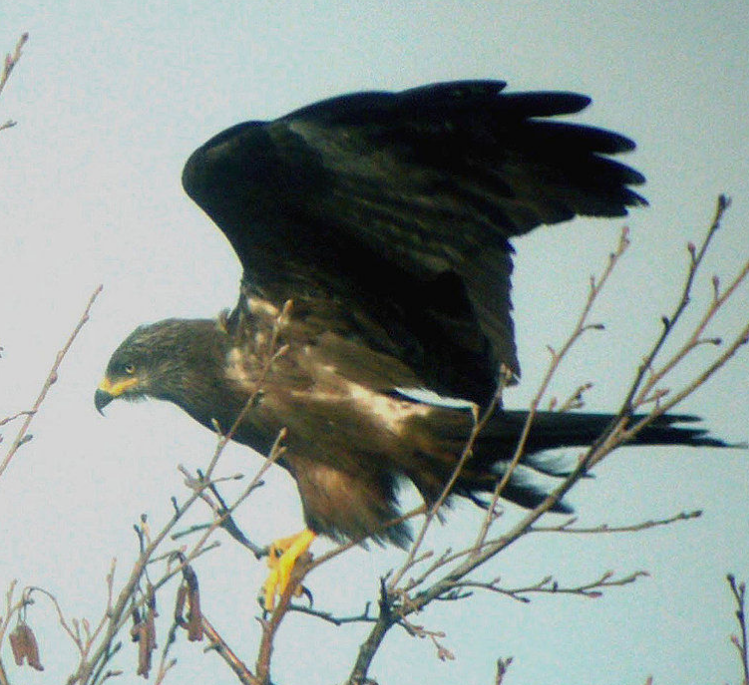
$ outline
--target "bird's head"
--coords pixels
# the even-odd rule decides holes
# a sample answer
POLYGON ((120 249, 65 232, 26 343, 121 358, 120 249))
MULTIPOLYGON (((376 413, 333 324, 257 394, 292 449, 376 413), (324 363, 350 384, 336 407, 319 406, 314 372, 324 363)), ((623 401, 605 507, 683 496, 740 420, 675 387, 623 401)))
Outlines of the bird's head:
POLYGON ((220 332, 214 321, 170 319, 138 327, 123 341, 110 358, 104 377, 95 393, 94 402, 99 413, 114 399, 136 400, 149 397, 171 401, 183 406, 188 402, 189 397, 202 389, 204 378, 207 383, 214 364, 222 362, 220 332))

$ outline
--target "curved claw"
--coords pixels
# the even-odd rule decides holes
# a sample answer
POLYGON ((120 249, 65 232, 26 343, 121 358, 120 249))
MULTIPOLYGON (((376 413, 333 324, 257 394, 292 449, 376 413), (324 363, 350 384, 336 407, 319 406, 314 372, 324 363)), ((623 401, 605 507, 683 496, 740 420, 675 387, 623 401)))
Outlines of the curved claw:
MULTIPOLYGON (((271 545, 267 564, 271 570, 263 586, 263 606, 266 611, 272 611, 275 606, 276 598, 281 596, 289 584, 291 573, 298 559, 307 552, 316 535, 313 531, 306 529, 300 533, 291 537, 275 541, 271 545)), ((295 594, 301 595, 305 589, 300 586, 295 589, 295 594)))

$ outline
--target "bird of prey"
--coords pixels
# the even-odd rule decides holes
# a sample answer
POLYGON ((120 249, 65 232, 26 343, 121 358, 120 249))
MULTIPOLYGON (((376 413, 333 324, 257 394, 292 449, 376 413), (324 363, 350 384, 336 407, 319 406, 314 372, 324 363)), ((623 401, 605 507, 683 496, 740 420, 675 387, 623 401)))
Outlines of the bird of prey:
MULTIPOLYGON (((175 403, 203 425, 227 432, 241 414, 232 439, 267 454, 282 429, 286 430, 281 464, 298 484, 307 530, 285 542, 277 576, 266 589, 266 607, 285 586, 294 563, 316 536, 408 544, 410 528, 398 518, 397 490, 401 482, 410 480, 428 505, 437 501, 454 470, 474 422, 470 407, 487 408, 496 390, 501 367, 519 377, 510 302, 511 238, 579 216, 619 217, 646 201, 631 188, 645 182, 641 174, 611 157, 634 148, 634 142, 616 133, 556 118, 585 109, 590 98, 567 92, 505 93, 503 81, 443 82, 400 92, 360 92, 318 102, 271 121, 241 123, 217 135, 194 152, 183 169, 183 187, 227 236, 244 269, 238 306, 214 320, 170 319, 138 327, 113 354, 94 400, 99 411, 114 398, 134 399, 147 396, 175 403), (284 351, 273 357, 273 341, 284 351), (435 400, 436 396, 459 399, 463 402, 435 400)), ((611 421, 613 415, 540 412, 535 420, 521 461, 501 494, 524 507, 535 507, 549 492, 532 478, 533 471, 548 476, 564 475, 557 462, 542 457, 543 450, 591 443, 611 421)), ((528 413, 496 408, 450 493, 480 502, 480 493, 492 492, 506 470, 528 413)), ((694 417, 664 416, 635 438, 641 444, 722 445, 698 428, 676 425, 694 417)))

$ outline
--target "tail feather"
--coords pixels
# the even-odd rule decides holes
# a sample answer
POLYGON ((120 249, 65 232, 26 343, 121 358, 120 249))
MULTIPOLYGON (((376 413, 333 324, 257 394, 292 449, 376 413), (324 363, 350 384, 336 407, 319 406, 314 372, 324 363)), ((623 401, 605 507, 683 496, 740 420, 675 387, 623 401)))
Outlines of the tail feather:
MULTIPOLYGON (((617 415, 604 413, 552 412, 538 412, 534 418, 526 447, 527 454, 560 447, 579 446, 591 444, 615 421, 617 415)), ((675 445, 729 447, 723 440, 710 436, 707 430, 701 427, 681 426, 675 424, 692 424, 702 420, 699 416, 679 414, 664 414, 640 431, 629 444, 656 445, 675 445)), ((518 438, 528 417, 528 411, 501 411, 487 425, 486 438, 491 440, 492 436, 518 438)), ((634 415, 630 421, 630 425, 644 419, 646 415, 634 415)))
MULTIPOLYGON (((532 423, 521 460, 511 475, 501 496, 526 508, 534 508, 544 500, 561 479, 569 475, 577 464, 574 459, 557 454, 548 454, 549 450, 567 447, 582 447, 593 444, 616 419, 616 415, 606 413, 556 412, 537 412, 532 423)), ((512 410, 500 410, 492 417, 479 435, 473 450, 473 454, 455 486, 455 494, 467 497, 478 504, 484 504, 481 493, 492 492, 505 473, 513 456, 528 417, 528 411, 512 410)), ((628 444, 651 445, 681 445, 697 447, 737 447, 710 435, 706 429, 693 425, 701 420, 698 416, 682 414, 667 414, 659 417, 639 432, 628 444)), ((452 411, 450 419, 444 414, 431 425, 431 434, 445 449, 449 443, 454 448, 459 435, 465 440, 465 421, 456 421, 458 412, 452 411)), ((552 509, 559 512, 571 512, 571 507, 561 500, 552 509)), ((634 415, 631 424, 643 419, 646 415, 634 415)))

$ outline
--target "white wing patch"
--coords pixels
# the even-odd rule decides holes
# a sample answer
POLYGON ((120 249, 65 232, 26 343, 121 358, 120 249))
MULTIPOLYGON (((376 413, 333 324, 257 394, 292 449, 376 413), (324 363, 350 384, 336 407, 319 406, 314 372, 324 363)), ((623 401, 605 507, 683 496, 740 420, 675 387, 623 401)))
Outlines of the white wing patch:
POLYGON ((463 399, 443 396, 431 390, 424 388, 394 388, 396 392, 403 396, 416 401, 434 406, 453 409, 471 409, 478 406, 474 403, 463 399))
POLYGON ((433 407, 415 398, 410 400, 403 394, 404 399, 380 393, 347 379, 338 373, 336 366, 332 364, 327 364, 316 367, 314 388, 300 393, 298 395, 309 394, 318 400, 351 405, 355 406, 361 414, 370 417, 379 424, 381 428, 395 434, 400 434, 403 427, 409 418, 416 416, 427 416, 433 407))
POLYGON ((240 348, 235 347, 230 349, 227 355, 224 370, 227 378, 240 384, 246 386, 256 381, 246 363, 246 356, 240 348))
POLYGON ((403 424, 410 418, 414 416, 427 416, 431 410, 430 406, 417 402, 400 399, 375 392, 356 383, 348 382, 345 385, 349 398, 356 404, 361 406, 363 410, 377 419, 383 428, 395 434, 400 434, 403 424))

